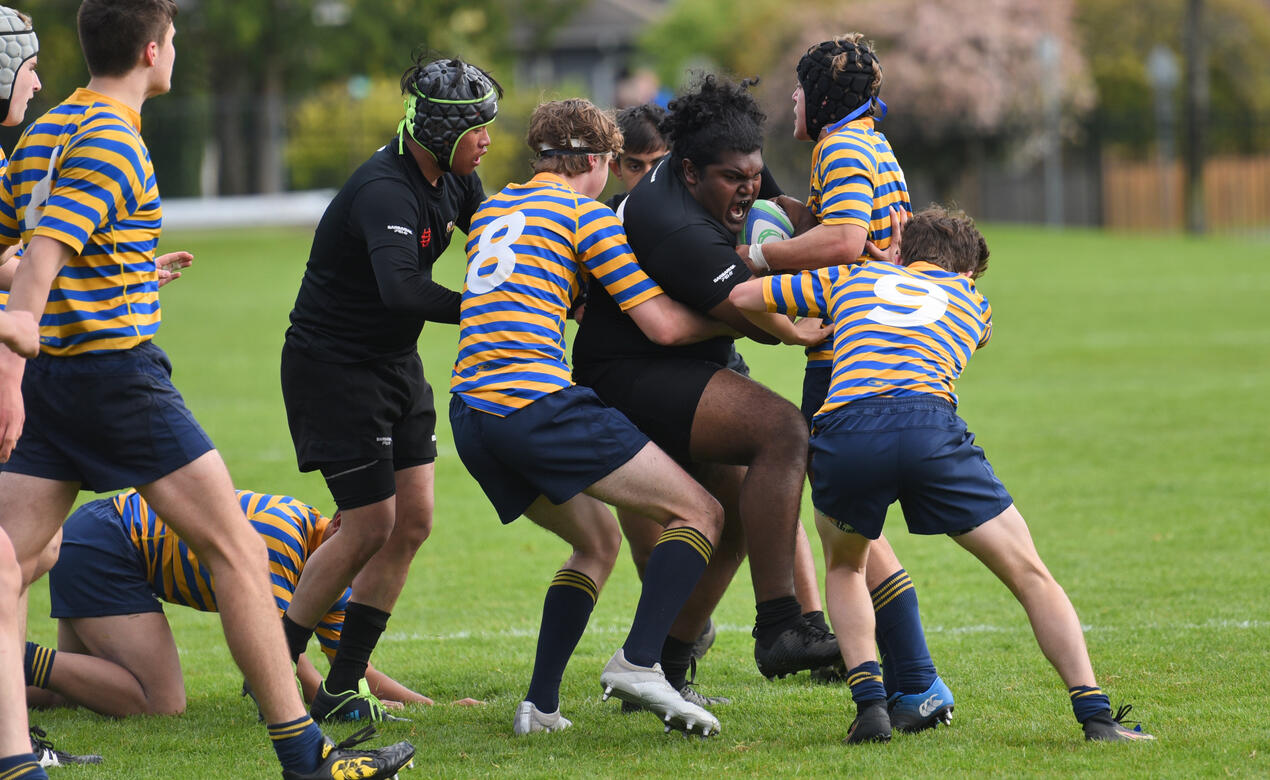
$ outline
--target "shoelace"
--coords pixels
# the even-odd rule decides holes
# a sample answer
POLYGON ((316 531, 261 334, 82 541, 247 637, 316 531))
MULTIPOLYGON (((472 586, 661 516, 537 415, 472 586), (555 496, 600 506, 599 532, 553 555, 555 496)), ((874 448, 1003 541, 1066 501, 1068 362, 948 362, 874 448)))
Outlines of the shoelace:
POLYGON ((1114 721, 1123 726, 1127 726, 1127 724, 1134 724, 1133 730, 1139 732, 1143 731, 1141 721, 1128 721, 1124 719, 1133 709, 1133 704, 1124 704, 1119 707, 1113 717, 1114 721))
POLYGON ((55 747, 49 739, 47 733, 41 728, 37 726, 30 726, 29 729, 30 738, 32 745, 37 751, 41 752, 45 750, 55 751, 55 747))
POLYGON ((377 731, 374 725, 368 725, 363 728, 355 732, 345 739, 335 745, 335 750, 343 750, 352 748, 371 739, 376 735, 377 731))

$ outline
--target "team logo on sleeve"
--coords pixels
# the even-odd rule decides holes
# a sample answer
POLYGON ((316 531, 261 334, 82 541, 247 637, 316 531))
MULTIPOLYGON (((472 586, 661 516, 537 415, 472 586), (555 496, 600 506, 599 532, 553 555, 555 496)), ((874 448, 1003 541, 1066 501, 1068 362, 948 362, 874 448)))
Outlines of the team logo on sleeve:
POLYGON ((406 227, 399 225, 390 224, 386 226, 386 229, 395 233, 408 236, 413 235, 413 231, 406 227))
POLYGON ((425 249, 430 243, 432 236, 432 232, 430 228, 424 228, 420 234, 420 246, 425 249))

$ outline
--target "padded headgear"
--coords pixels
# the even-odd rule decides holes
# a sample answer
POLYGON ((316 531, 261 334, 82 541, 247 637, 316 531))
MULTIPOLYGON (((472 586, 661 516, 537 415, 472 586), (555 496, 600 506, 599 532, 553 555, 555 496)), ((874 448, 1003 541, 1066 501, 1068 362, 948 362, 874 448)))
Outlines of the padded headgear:
POLYGON ((492 80, 480 69, 456 59, 434 61, 419 69, 408 86, 404 102, 406 115, 400 127, 433 156, 443 171, 450 171, 457 142, 467 131, 492 123, 498 112, 498 89, 492 80))
POLYGON ((872 109, 872 101, 879 94, 873 85, 878 59, 866 44, 840 38, 823 42, 811 48, 800 60, 797 67, 798 80, 804 91, 806 128, 810 137, 816 139, 823 128, 846 117, 867 104, 857 115, 867 115, 872 109), (841 54, 846 56, 846 66, 835 74, 833 63, 841 54))
POLYGON ((17 74, 24 63, 38 54, 38 40, 28 19, 13 9, 0 5, 0 121, 7 116, 17 74))

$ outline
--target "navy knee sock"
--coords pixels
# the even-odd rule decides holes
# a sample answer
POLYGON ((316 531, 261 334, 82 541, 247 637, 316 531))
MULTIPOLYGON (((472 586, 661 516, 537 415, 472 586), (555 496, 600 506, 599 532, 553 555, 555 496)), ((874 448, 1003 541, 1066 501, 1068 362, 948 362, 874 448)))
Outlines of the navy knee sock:
POLYGON ((559 710, 559 689, 564 671, 571 656, 586 627, 598 596, 598 585, 584 573, 569 569, 560 569, 552 580, 545 597, 533 672, 526 697, 540 712, 549 713, 559 710))
POLYGON ((934 683, 937 673, 927 646, 919 612, 916 591, 906 570, 900 569, 871 592, 876 619, 876 638, 882 655, 887 694, 897 693, 912 694, 924 692, 934 683))
POLYGON ((623 646, 626 658, 632 664, 649 667, 658 662, 664 642, 671 626, 705 569, 713 550, 712 544, 702 533, 691 527, 679 527, 664 531, 652 552, 645 568, 642 591, 630 632, 623 646))

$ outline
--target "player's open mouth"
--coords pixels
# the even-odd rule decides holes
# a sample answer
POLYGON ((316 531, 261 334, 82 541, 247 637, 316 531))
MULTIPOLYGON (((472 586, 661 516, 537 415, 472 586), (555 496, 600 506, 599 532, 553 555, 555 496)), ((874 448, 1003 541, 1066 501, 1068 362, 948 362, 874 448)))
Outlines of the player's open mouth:
POLYGON ((729 219, 734 222, 740 222, 744 221, 753 203, 750 199, 738 201, 738 202, 732 205, 728 212, 729 219))

